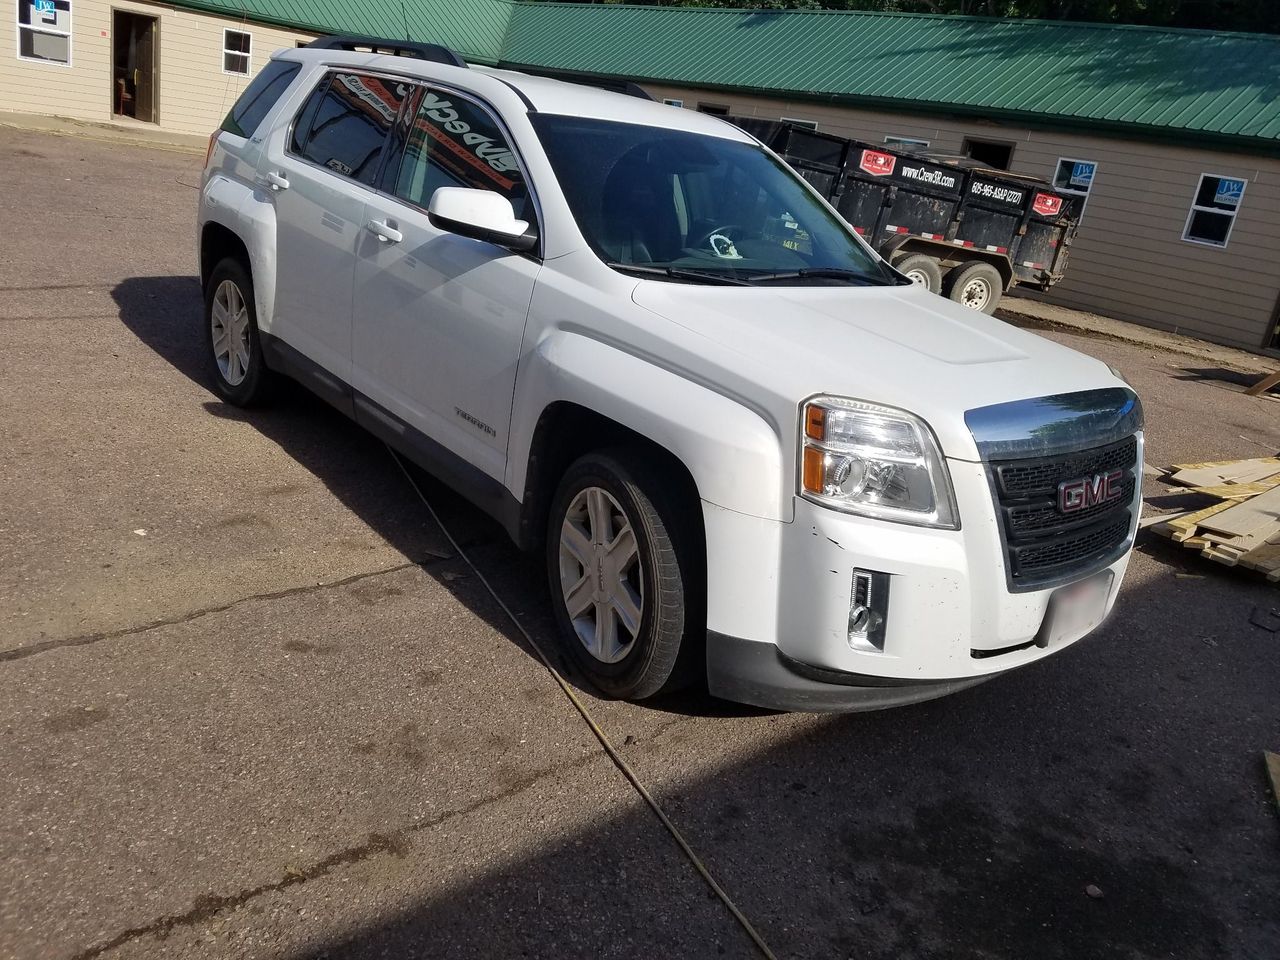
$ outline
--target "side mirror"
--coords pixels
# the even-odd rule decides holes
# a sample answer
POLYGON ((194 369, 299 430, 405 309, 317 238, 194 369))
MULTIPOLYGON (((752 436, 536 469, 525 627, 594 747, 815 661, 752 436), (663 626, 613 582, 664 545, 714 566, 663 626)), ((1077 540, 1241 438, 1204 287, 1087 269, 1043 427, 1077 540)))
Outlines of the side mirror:
POLYGON ((511 202, 496 192, 475 188, 441 187, 434 192, 428 208, 428 221, 438 229, 505 247, 517 252, 527 252, 537 244, 537 236, 529 231, 529 222, 516 218, 511 202))

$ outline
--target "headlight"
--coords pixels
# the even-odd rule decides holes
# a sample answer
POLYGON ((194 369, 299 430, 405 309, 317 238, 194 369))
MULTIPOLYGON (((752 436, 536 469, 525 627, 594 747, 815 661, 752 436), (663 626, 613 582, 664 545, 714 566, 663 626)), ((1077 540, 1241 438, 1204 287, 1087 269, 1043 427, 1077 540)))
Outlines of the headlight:
POLYGON ((850 399, 823 396, 807 401, 802 412, 801 487, 804 498, 839 510, 892 521, 958 530, 959 520, 947 468, 931 431, 923 421, 908 412, 850 399))

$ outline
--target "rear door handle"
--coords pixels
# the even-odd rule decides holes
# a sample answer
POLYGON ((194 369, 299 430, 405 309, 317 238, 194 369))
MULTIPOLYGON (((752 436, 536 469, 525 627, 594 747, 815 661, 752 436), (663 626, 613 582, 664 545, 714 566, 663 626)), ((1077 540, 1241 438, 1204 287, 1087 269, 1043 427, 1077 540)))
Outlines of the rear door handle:
POLYGON ((366 224, 366 228, 375 235, 383 242, 400 243, 403 239, 403 234, 383 221, 375 220, 371 220, 366 224))
POLYGON ((280 174, 273 171, 265 174, 264 179, 270 185, 273 190, 284 190, 289 188, 290 184, 288 179, 280 174))

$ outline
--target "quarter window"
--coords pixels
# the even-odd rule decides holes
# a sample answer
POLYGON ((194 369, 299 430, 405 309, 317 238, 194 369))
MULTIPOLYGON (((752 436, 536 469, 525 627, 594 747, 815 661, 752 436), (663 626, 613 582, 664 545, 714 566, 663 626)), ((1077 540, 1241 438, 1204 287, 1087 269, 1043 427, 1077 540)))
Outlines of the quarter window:
POLYGON ((446 92, 427 89, 407 135, 405 149, 393 190, 397 196, 424 209, 428 208, 435 190, 441 187, 462 187, 495 191, 510 200, 518 215, 522 215, 528 195, 527 187, 510 145, 492 117, 479 105, 446 92))
POLYGON ((224 32, 223 55, 223 66, 224 72, 233 74, 246 75, 250 74, 252 38, 251 34, 244 32, 227 29, 224 32))
POLYGON ((246 138, 251 137, 263 119, 279 99, 299 72, 300 64, 272 60, 260 71, 234 105, 221 125, 222 130, 246 138))
POLYGON ((71 64, 71 0, 17 0, 18 57, 22 59, 65 65, 71 64))
POLYGON ((1192 201, 1183 236, 1185 241, 1220 247, 1226 247, 1248 180, 1207 174, 1202 174, 1192 201))
POLYGON ((1060 158, 1053 179, 1054 186, 1058 192, 1074 196, 1080 198, 1075 209, 1077 219, 1081 219, 1097 172, 1097 162, 1070 158, 1060 158))
POLYGON ((409 87, 403 82, 353 74, 335 73, 319 85, 304 105, 295 123, 291 141, 291 151, 314 163, 365 184, 373 184, 383 145, 409 87))

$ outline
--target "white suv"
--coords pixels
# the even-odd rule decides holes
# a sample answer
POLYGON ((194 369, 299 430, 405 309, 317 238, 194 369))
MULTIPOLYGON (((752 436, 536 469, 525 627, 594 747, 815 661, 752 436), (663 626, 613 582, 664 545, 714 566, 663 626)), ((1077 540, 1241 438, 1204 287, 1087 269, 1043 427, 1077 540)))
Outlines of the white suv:
POLYGON ((292 376, 499 519, 521 547, 543 550, 563 640, 591 681, 610 695, 640 699, 703 675, 712 694, 765 706, 807 710, 871 709, 941 696, 1057 652, 1097 627, 1114 602, 1137 529, 1143 421, 1137 396, 1102 363, 929 293, 890 268, 805 181, 751 137, 719 119, 637 98, 510 72, 471 68, 443 47, 331 38, 274 55, 212 138, 199 203, 199 247, 211 372, 219 393, 236 405, 259 401, 273 374, 292 376))

